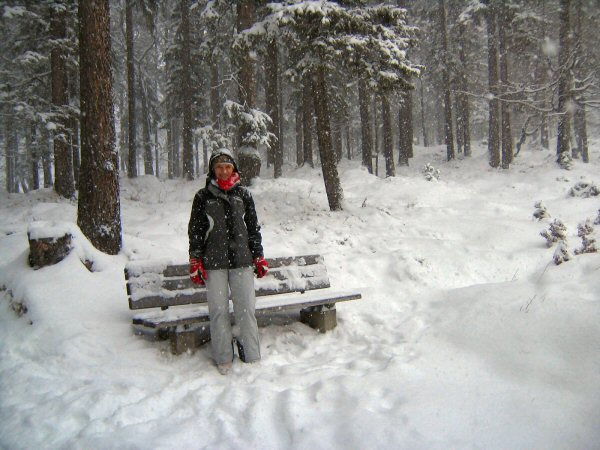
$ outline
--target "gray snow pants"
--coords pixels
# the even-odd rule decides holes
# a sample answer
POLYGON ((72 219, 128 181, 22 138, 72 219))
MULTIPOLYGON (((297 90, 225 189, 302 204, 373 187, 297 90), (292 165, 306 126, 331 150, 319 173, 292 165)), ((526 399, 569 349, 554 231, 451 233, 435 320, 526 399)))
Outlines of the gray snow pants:
POLYGON ((229 296, 230 290, 233 306, 236 329, 236 339, 241 359, 245 362, 253 362, 260 359, 260 352, 257 323, 255 315, 255 304, 254 273, 251 267, 237 269, 223 270, 208 270, 206 283, 210 322, 211 345, 214 360, 217 364, 221 364, 233 361, 233 332, 229 312, 229 296))

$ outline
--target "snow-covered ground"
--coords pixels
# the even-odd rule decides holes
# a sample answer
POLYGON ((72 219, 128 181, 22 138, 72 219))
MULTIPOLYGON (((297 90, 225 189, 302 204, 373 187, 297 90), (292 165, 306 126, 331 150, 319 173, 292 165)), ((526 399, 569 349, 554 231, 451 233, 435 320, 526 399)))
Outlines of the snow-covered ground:
POLYGON ((477 145, 472 158, 446 163, 444 148, 417 148, 410 167, 398 169, 397 177, 384 179, 370 175, 355 162, 342 161, 340 171, 345 197, 345 211, 329 212, 319 169, 286 169, 285 178, 274 181, 267 170, 253 186, 267 256, 323 253, 334 288, 363 290, 363 299, 338 305, 338 327, 325 335, 294 321, 260 328, 263 360, 250 366, 235 360, 233 373, 221 377, 212 364, 208 346, 175 358, 165 342, 155 342, 133 334, 122 272, 126 261, 162 257, 187 260, 187 223, 194 193, 204 182, 165 181, 149 177, 120 181, 124 248, 118 257, 97 253, 74 226, 77 204, 59 199, 51 190, 26 194, 0 195, 0 449, 205 449, 599 449, 600 441, 600 253, 577 255, 557 267, 540 233, 557 217, 567 225, 571 252, 582 245, 577 235, 577 223, 598 217, 600 197, 570 197, 567 192, 580 180, 600 185, 600 142, 592 142, 590 165, 576 161, 572 171, 557 170, 553 152, 526 147, 508 171, 489 169, 485 147, 477 145), (34 220, 73 230, 76 251, 57 265, 34 271, 28 267, 27 228, 34 220), (428 162, 441 171, 440 181, 427 181, 420 170, 428 162), (534 220, 534 203, 542 199, 552 218, 534 220), (24 301, 29 311, 19 319, 9 306, 9 301, 24 301), (93 259, 96 272, 88 272, 79 259, 93 259))

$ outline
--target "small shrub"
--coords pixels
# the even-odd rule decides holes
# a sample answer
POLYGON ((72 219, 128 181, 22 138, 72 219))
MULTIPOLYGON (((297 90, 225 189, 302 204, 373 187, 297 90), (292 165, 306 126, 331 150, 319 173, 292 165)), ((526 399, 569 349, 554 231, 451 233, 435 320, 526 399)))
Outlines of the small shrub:
POLYGON ((598 249, 596 245, 596 240, 594 234, 594 229, 592 221, 588 219, 583 223, 578 224, 578 235, 582 240, 582 249, 575 249, 575 254, 579 255, 585 253, 596 253, 598 249))
POLYGON ((571 157, 569 153, 567 152, 561 152, 558 157, 558 161, 557 161, 561 168, 567 170, 571 170, 573 165, 573 162, 571 157))
POLYGON ((424 167, 423 170, 424 175, 427 181, 438 181, 440 176, 440 171, 431 166, 428 162, 424 167))
POLYGON ((575 197, 587 198, 596 196, 600 196, 600 190, 597 186, 592 183, 584 182, 583 181, 575 184, 569 191, 570 196, 575 197))
POLYGON ((542 201, 539 201, 534 204, 535 210, 533 214, 533 215, 536 219, 540 220, 551 217, 542 201))
POLYGON ((546 239, 546 243, 547 247, 552 247, 556 243, 562 241, 567 241, 567 229, 563 222, 558 219, 556 219, 549 225, 549 229, 541 232, 540 235, 546 239))
POLYGON ((559 265, 564 262, 569 261, 572 257, 568 249, 567 242, 560 240, 554 253, 553 259, 556 265, 559 265))

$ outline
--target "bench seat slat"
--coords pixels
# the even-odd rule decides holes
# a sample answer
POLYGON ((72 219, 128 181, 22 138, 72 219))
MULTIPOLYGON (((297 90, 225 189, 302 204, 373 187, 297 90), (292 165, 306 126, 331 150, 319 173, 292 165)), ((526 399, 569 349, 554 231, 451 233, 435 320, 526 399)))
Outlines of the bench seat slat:
MULTIPOLYGON (((332 304, 343 301, 356 300, 362 297, 360 293, 355 291, 335 291, 325 290, 323 291, 313 291, 305 293, 278 294, 258 299, 256 305, 256 312, 266 312, 281 311, 291 309, 298 309, 327 304, 332 304)), ((153 311, 137 314, 133 319, 134 324, 156 329, 173 327, 180 325, 189 325, 209 321, 208 310, 208 305, 192 305, 171 310, 157 312, 153 311)), ((234 311, 231 302, 230 303, 230 312, 234 311)))
POLYGON ((131 310, 136 310, 140 309, 164 307, 204 303, 206 302, 206 289, 200 289, 193 292, 180 293, 167 297, 161 296, 160 294, 147 296, 134 301, 129 297, 129 306, 131 310))
MULTIPOLYGON (((129 299, 129 305, 130 309, 134 310, 158 307, 163 307, 184 305, 202 303, 207 303, 206 288, 188 289, 189 292, 178 293, 167 297, 160 294, 147 296, 136 300, 129 299)), ((268 285, 264 286, 256 286, 255 295, 258 297, 270 296, 276 294, 286 294, 295 292, 299 292, 298 288, 285 282, 272 286, 268 285)), ((318 279, 314 280, 306 280, 305 290, 323 289, 331 287, 328 279, 318 279)))

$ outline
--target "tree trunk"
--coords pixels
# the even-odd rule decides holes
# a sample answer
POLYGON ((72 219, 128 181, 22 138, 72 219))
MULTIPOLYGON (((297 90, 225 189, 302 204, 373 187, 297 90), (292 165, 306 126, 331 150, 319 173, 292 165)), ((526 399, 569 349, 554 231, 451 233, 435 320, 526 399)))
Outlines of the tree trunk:
POLYGON ((399 153, 398 162, 400 166, 409 166, 409 158, 413 157, 413 137, 412 114, 412 93, 408 90, 403 90, 400 95, 398 121, 399 129, 399 153))
POLYGON ((342 136, 340 120, 335 113, 332 112, 331 130, 332 142, 336 163, 340 163, 343 153, 342 136))
MULTIPOLYGON (((239 78, 240 82, 239 99, 241 104, 250 108, 255 108, 256 85, 255 66, 253 59, 248 48, 244 50, 240 56, 239 78)), ((249 28, 254 24, 255 8, 255 3, 250 0, 239 0, 237 7, 237 32, 240 33, 249 28)))
POLYGON ((146 90, 143 85, 141 75, 138 79, 138 85, 139 95, 141 96, 142 108, 142 130, 144 154, 144 171, 145 175, 154 175, 154 167, 150 128, 150 114, 148 108, 148 104, 146 90))
POLYGON ((489 102, 488 148, 490 160, 489 165, 495 168, 500 166, 500 126, 498 92, 499 79, 498 72, 498 55, 497 22, 496 11, 489 3, 486 18, 487 22, 488 56, 488 84, 491 98, 489 102))
POLYGON ((154 140, 154 146, 155 174, 157 178, 160 178, 160 171, 161 167, 160 164, 160 150, 159 135, 158 137, 159 131, 159 126, 158 119, 155 115, 153 122, 154 140))
POLYGON ((358 83, 359 107, 361 126, 361 141, 362 165, 367 168, 368 171, 371 175, 373 172, 373 144, 372 127, 370 119, 369 106, 371 101, 369 93, 366 79, 360 77, 358 83))
POLYGON ((501 103, 501 124, 502 130, 501 137, 502 149, 501 153, 502 157, 502 169, 508 169, 513 159, 513 142, 511 126, 510 109, 507 96, 508 88, 508 52, 505 32, 509 25, 508 8, 505 4, 501 4, 500 8, 498 34, 499 46, 499 57, 500 79, 502 87, 503 100, 501 103))
POLYGON ((205 175, 208 171, 209 159, 209 148, 208 141, 207 141, 203 139, 202 141, 203 147, 203 172, 205 175))
POLYGON ((540 127, 540 142, 542 147, 547 150, 550 148, 549 137, 549 131, 547 114, 543 113, 542 112, 542 117, 540 127))
MULTIPOLYGON (((254 109, 256 105, 256 79, 254 59, 249 48, 243 48, 239 57, 239 86, 238 95, 240 104, 249 109, 254 109)), ((247 124, 242 124, 239 129, 238 133, 238 141, 240 148, 244 150, 238 154, 238 163, 242 176, 242 184, 249 185, 254 177, 258 176, 260 172, 261 162, 255 142, 248 141, 246 137, 250 131, 247 124)), ((237 4, 237 34, 253 26, 255 18, 255 11, 256 5, 253 0, 240 0, 237 4)))
POLYGON ((79 5, 80 92, 81 122, 81 171, 77 223, 84 234, 97 249, 110 254, 117 254, 121 248, 121 229, 118 172, 118 160, 115 144, 110 56, 110 23, 109 0, 95 2, 80 0, 79 5))
POLYGON ((190 12, 190 4, 189 0, 181 0, 181 20, 182 48, 181 52, 182 74, 182 92, 183 124, 182 131, 183 149, 182 153, 183 163, 183 175, 186 180, 194 180, 194 164, 193 153, 192 130, 193 126, 192 121, 192 96, 193 98, 191 75, 191 51, 190 22, 189 18, 190 12))
POLYGON ((304 162, 303 151, 303 110, 301 102, 296 106, 295 121, 295 131, 296 153, 296 163, 298 167, 302 166, 304 162))
POLYGON ((386 177, 391 177, 396 175, 393 154, 393 141, 392 122, 390 104, 386 94, 384 92, 381 96, 382 119, 383 129, 383 151, 386 167, 386 177))
POLYGON ((312 105, 313 89, 312 82, 309 75, 305 75, 303 79, 302 104, 303 112, 303 163, 307 163, 314 168, 312 143, 313 121, 312 105))
MULTIPOLYGON (((161 168, 161 154, 160 156, 161 145, 159 139, 159 129, 162 118, 157 113, 151 114, 152 118, 152 124, 151 128, 153 132, 154 148, 155 174, 157 178, 160 178, 161 168)), ((159 54, 160 52, 158 40, 156 40, 153 47, 153 64, 157 64, 160 58, 159 54)), ((152 80, 152 88, 154 92, 160 92, 158 76, 152 80)))
POLYGON ((569 43, 570 21, 570 0, 560 0, 560 19, 559 42, 559 57, 558 102, 558 111, 559 115, 558 119, 557 140, 557 160, 562 168, 568 168, 570 157, 569 153, 570 147, 570 115, 568 109, 568 105, 570 98, 570 91, 569 87, 570 79, 568 66, 570 47, 569 43))
POLYGON ((576 141, 578 154, 580 154, 584 163, 589 163, 589 153, 587 133, 586 114, 585 105, 579 103, 574 115, 574 130, 576 137, 576 141))
POLYGON ((181 137, 181 120, 178 118, 174 118, 172 121, 172 149, 173 173, 175 178, 180 178, 182 173, 181 168, 182 166, 180 154, 181 155, 180 147, 181 137))
MULTIPOLYGON (((549 134, 548 115, 544 110, 540 114, 540 143, 543 149, 549 150, 550 146, 549 141, 549 134)), ((547 83, 547 75, 549 68, 543 63, 544 59, 537 57, 534 71, 534 75, 539 85, 543 85, 547 83)), ((546 39, 547 33, 546 26, 546 22, 543 20, 537 37, 542 43, 546 39)), ((546 109, 548 103, 547 96, 544 92, 537 94, 536 98, 546 109)), ((544 17, 546 12, 545 3, 542 3, 542 17, 544 17)), ((538 50, 543 52, 543 47, 538 50)))
MULTIPOLYGON (((436 145, 443 145, 445 142, 445 108, 436 108, 435 113, 435 119, 436 121, 435 125, 436 135, 436 145)), ((439 87, 437 90, 435 102, 439 105, 444 105, 444 92, 439 90, 439 87)))
POLYGON ((278 84, 278 48, 276 40, 272 39, 267 43, 267 47, 265 59, 265 95, 267 114, 271 117, 272 121, 269 127, 269 131, 275 135, 275 139, 271 144, 270 155, 271 153, 274 166, 274 178, 278 178, 282 176, 283 158, 280 128, 279 93, 278 84))
POLYGON ((328 92, 326 83, 326 79, 323 67, 319 67, 316 71, 316 76, 314 82, 315 88, 313 97, 316 117, 318 143, 323 175, 329 206, 331 211, 335 211, 342 210, 343 191, 340 182, 335 159, 331 137, 330 126, 330 114, 328 102, 328 92))
MULTIPOLYGON (((80 158, 80 149, 79 118, 77 114, 70 112, 69 118, 70 149, 72 154, 73 172, 75 188, 77 191, 79 188, 80 158)), ((75 99, 79 97, 78 84, 76 81, 78 77, 78 68, 72 68, 69 72, 69 95, 71 99, 75 99)))
MULTIPOLYGON (((414 156, 413 149, 414 134, 413 123, 413 96, 411 90, 403 90, 400 95, 399 116, 399 164, 402 165, 408 166, 409 162, 408 160, 414 156)), ((408 9, 410 6, 410 0, 398 0, 397 5, 401 8, 408 9)))
POLYGON ((17 173, 16 169, 17 165, 18 141, 17 133, 15 128, 12 114, 10 112, 6 114, 5 123, 5 131, 4 136, 5 150, 6 166, 5 164, 6 176, 6 189, 8 193, 16 193, 18 190, 17 173))
POLYGON ((449 67, 450 67, 448 54, 449 54, 447 33, 446 14, 445 0, 439 0, 439 8, 443 58, 443 66, 442 71, 444 94, 445 141, 447 149, 447 160, 449 161, 455 158, 454 138, 452 124, 452 113, 451 90, 449 67))
POLYGON ((71 139, 70 146, 71 144, 71 149, 73 165, 73 170, 75 186, 76 189, 79 189, 80 160, 80 149, 79 126, 79 122, 75 117, 71 117, 70 120, 71 125, 70 126, 71 134, 70 132, 71 139))
POLYGON ((371 109, 373 113, 373 145, 375 156, 375 175, 379 177, 379 156, 381 152, 380 137, 380 131, 379 114, 378 112, 380 108, 378 107, 379 101, 378 94, 372 98, 373 105, 371 109))
MULTIPOLYGON (((67 137, 68 123, 65 108, 69 103, 67 70, 66 63, 66 55, 61 43, 54 45, 51 54, 51 72, 52 102, 54 110, 58 115, 58 121, 60 125, 53 138, 54 149, 55 189, 58 195, 68 199, 75 198, 75 190, 72 154, 67 137)), ((50 32, 52 39, 59 42, 66 38, 66 19, 65 12, 58 8, 50 11, 51 15, 50 32)))
POLYGON ((458 96, 459 108, 460 112, 457 118, 457 123, 460 122, 463 151, 465 157, 469 157, 472 155, 470 129, 470 109, 468 95, 466 94, 468 91, 468 75, 466 51, 465 50, 466 42, 464 38, 464 30, 461 29, 460 33, 459 54, 459 58, 461 65, 459 80, 461 93, 458 96))
POLYGON ((347 152, 347 156, 348 160, 352 160, 353 158, 353 146, 352 137, 350 129, 350 126, 347 122, 344 127, 346 139, 347 152))
POLYGON ((172 179, 175 177, 174 172, 174 163, 173 165, 174 157, 173 130, 173 119, 169 119, 167 123, 166 137, 167 155, 167 173, 168 179, 172 179))
POLYGON ((41 142, 40 144, 42 156, 42 164, 44 179, 44 188, 49 188, 53 186, 54 182, 53 178, 52 161, 52 150, 50 146, 49 134, 48 130, 44 127, 42 127, 41 132, 41 142))
POLYGON ((213 129, 218 130, 221 128, 219 119, 220 115, 220 110, 221 106, 220 101, 220 87, 219 68, 218 64, 214 59, 214 54, 210 62, 210 81, 211 85, 210 92, 210 97, 211 119, 213 129))
POLYGON ((32 122, 29 127, 29 132, 28 134, 29 138, 28 142, 28 146, 30 150, 31 166, 31 181, 32 189, 36 190, 40 190, 39 163, 39 143, 37 137, 37 129, 34 123, 32 122))
POLYGON ((125 0, 126 22, 126 55, 127 77, 128 116, 128 178, 136 178, 138 174, 137 167, 136 116, 135 77, 134 44, 133 5, 134 0, 125 0))
MULTIPOLYGON (((589 163, 589 155, 587 131, 586 116, 586 112, 584 100, 583 82, 578 80, 575 84, 575 90, 577 94, 575 98, 575 102, 576 108, 574 116, 574 131, 576 138, 576 145, 578 154, 580 154, 584 163, 589 163)), ((578 40, 578 44, 576 49, 577 57, 576 73, 579 80, 583 78, 583 60, 584 56, 582 50, 583 43, 582 40, 582 0, 577 0, 576 11, 577 15, 576 22, 576 33, 578 40)))
POLYGON ((424 94, 424 84, 422 78, 420 81, 420 91, 421 113, 421 121, 423 140, 423 147, 429 147, 429 137, 427 132, 426 121, 425 99, 424 94))
POLYGON ((120 167, 121 171, 128 171, 128 122, 128 111, 125 100, 125 94, 123 90, 119 90, 117 99, 118 103, 118 109, 120 112, 120 132, 118 138, 118 145, 120 160, 120 167))
POLYGON ((196 136, 194 139, 194 147, 193 145, 194 151, 194 152, 195 173, 199 175, 200 173, 200 169, 199 148, 199 140, 196 136))

